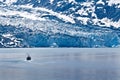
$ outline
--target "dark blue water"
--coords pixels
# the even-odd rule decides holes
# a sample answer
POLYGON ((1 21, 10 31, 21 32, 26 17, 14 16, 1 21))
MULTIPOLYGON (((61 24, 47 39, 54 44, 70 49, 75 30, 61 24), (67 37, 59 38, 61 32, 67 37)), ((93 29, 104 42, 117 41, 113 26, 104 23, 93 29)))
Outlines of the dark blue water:
POLYGON ((115 49, 110 49, 106 48, 100 49, 99 48, 95 49, 84 49, 66 48, 45 48, 35 49, 31 48, 33 49, 0 49, 0 80, 120 80, 120 50, 119 48, 115 49), (26 54, 27 53, 29 53, 32 57, 32 61, 29 61, 29 62, 25 60, 26 54))

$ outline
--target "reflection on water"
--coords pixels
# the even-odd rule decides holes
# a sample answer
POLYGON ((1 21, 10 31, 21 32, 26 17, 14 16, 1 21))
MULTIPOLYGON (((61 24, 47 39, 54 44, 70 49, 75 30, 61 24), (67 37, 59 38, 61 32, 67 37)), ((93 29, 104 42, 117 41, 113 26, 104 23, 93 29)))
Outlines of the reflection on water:
POLYGON ((120 80, 120 56, 119 49, 11 49, 6 49, 8 50, 2 49, 4 50, 0 50, 0 80, 120 80), (29 62, 25 61, 26 52, 29 52, 33 59, 31 62, 29 62))

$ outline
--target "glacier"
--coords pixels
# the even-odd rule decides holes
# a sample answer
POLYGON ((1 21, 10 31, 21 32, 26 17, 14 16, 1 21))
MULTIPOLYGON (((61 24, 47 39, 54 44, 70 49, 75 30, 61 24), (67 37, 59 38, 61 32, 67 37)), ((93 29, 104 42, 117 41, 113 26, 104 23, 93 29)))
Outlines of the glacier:
POLYGON ((86 47, 91 48, 96 47, 94 48, 100 47, 98 48, 109 47, 120 47, 120 4, 119 0, 111 1, 113 0, 60 0, 11 0, 0 0, 0 47, 3 48, 7 48, 38 47, 82 47, 80 48, 86 47))

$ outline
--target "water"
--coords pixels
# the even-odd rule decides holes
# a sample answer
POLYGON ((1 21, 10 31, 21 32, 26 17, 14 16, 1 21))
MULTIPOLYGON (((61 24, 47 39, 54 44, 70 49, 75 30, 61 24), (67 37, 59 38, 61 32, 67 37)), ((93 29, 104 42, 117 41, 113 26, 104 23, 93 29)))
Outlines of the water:
POLYGON ((118 48, 111 49, 107 48, 88 49, 70 48, 38 48, 40 49, 35 48, 29 49, 30 48, 24 49, 26 48, 16 49, 18 48, 14 49, 13 48, 11 49, 0 49, 0 80, 120 80, 120 49, 118 48), (27 62, 25 59, 28 52, 32 57, 32 61, 27 62))

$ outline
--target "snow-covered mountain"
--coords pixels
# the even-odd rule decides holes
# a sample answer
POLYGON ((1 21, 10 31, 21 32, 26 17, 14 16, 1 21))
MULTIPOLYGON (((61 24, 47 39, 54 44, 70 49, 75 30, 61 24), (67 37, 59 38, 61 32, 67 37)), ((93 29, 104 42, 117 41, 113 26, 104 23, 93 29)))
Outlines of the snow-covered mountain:
POLYGON ((119 47, 120 45, 120 0, 0 0, 0 47, 119 47))

